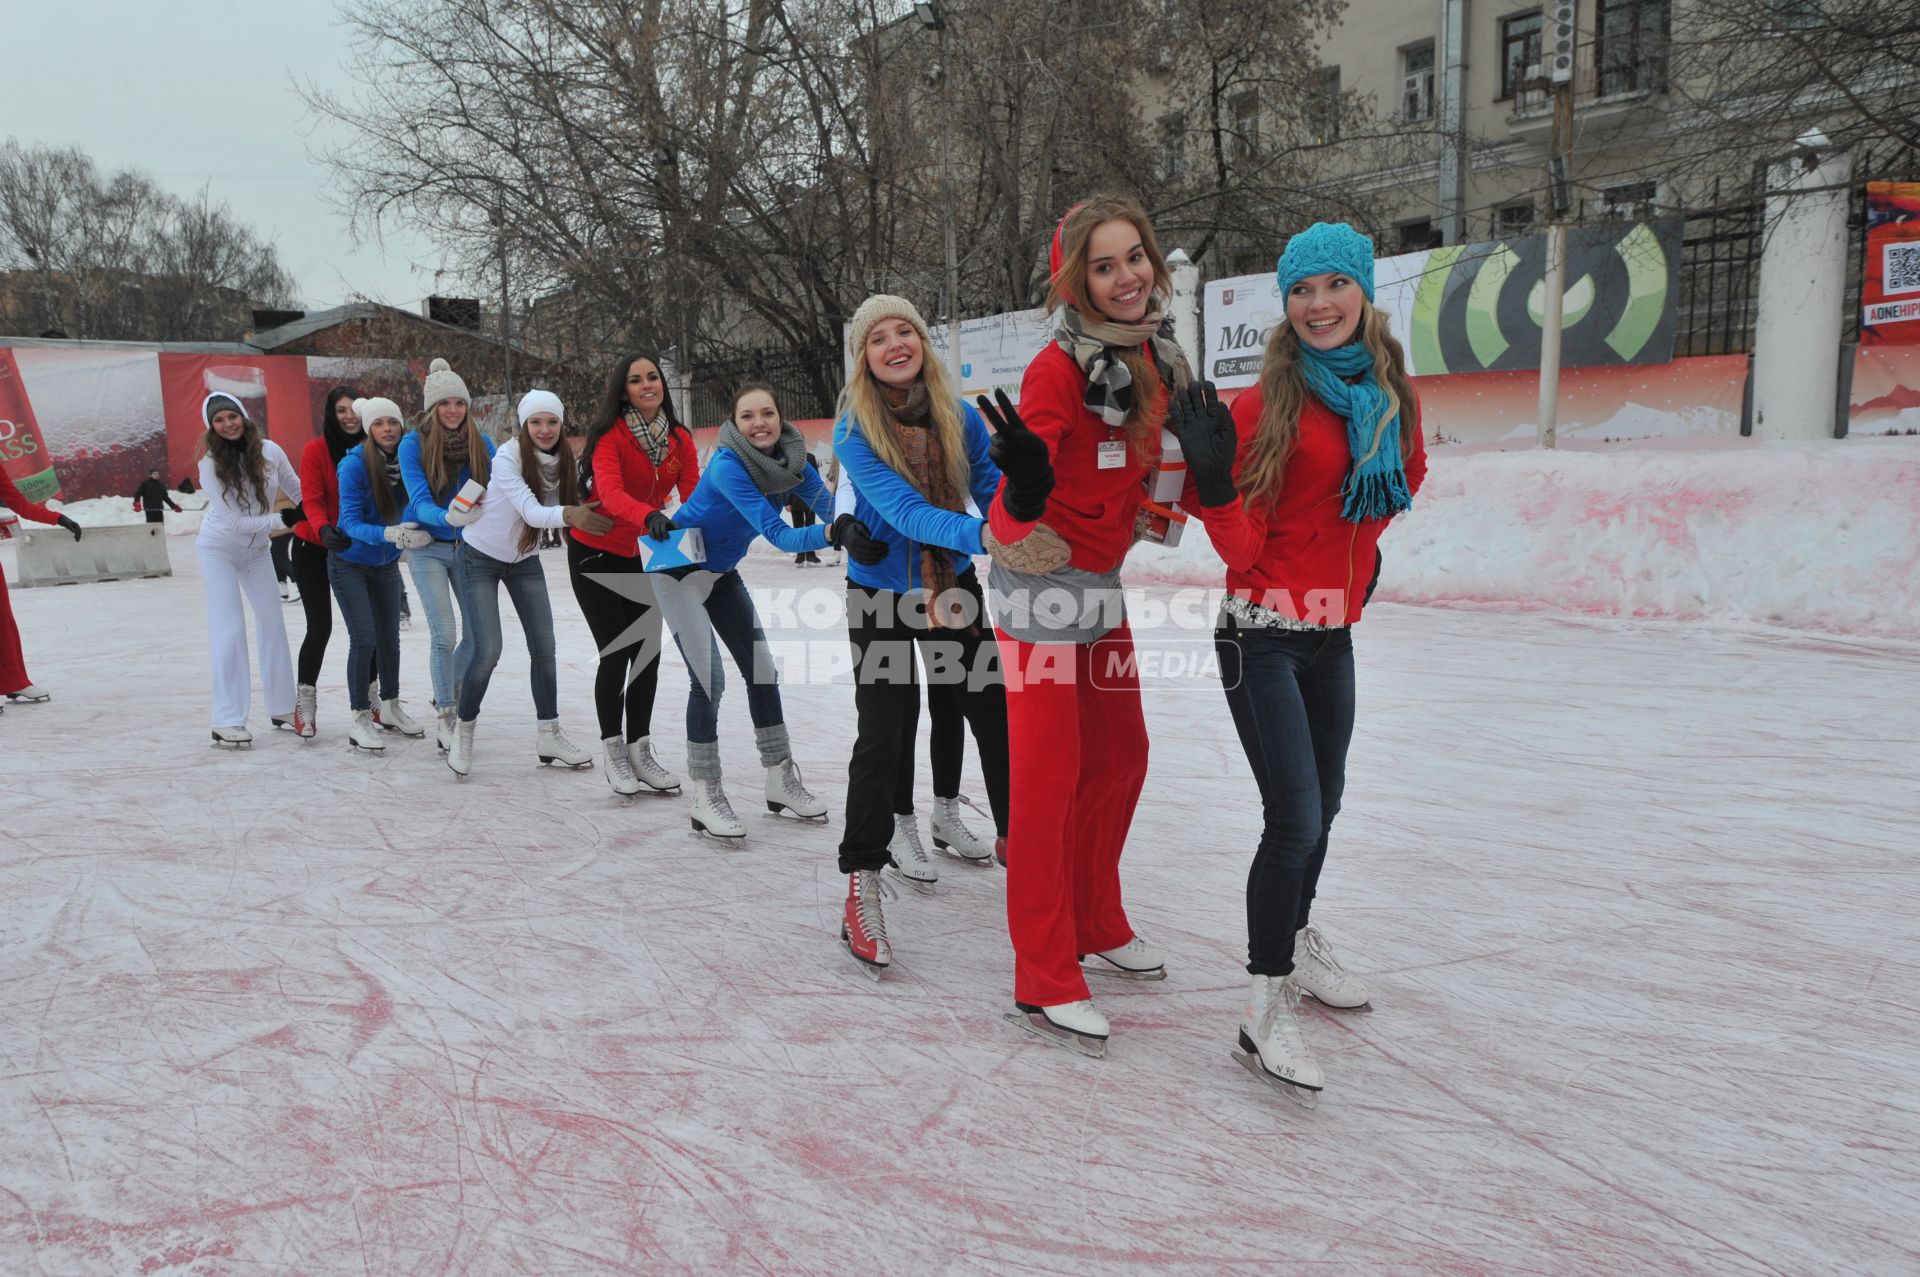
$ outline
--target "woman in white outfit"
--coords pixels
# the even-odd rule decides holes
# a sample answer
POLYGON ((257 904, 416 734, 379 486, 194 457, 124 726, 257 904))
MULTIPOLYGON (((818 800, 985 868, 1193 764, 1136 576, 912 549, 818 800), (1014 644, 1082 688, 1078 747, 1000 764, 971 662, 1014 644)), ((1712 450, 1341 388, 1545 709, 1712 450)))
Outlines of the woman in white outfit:
POLYGON ((208 501, 195 545, 207 603, 212 685, 212 738, 215 746, 250 746, 249 717, 251 684, 242 596, 252 609, 263 693, 274 725, 292 728, 295 705, 294 675, 268 536, 274 528, 290 527, 302 519, 300 478, 281 447, 265 438, 234 398, 215 392, 203 401, 203 419, 208 427, 198 468, 199 483, 208 501), (276 491, 295 503, 283 512, 274 510, 276 491))

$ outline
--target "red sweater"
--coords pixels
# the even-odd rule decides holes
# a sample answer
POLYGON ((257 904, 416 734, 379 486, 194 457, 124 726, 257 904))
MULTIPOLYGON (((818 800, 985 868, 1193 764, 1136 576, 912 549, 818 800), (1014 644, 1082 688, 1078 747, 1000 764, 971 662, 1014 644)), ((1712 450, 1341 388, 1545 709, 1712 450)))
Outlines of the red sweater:
POLYGON ((0 506, 4 506, 21 518, 47 524, 56 524, 60 516, 43 505, 28 501, 0 467, 0 506))
POLYGON ((1145 497, 1149 465, 1128 448, 1125 466, 1098 468, 1098 445, 1109 440, 1125 441, 1125 430, 1113 430, 1083 405, 1088 379, 1068 353, 1052 341, 1030 363, 1023 378, 1018 412, 1029 428, 1047 444, 1056 481, 1040 521, 1015 521, 1004 509, 1004 484, 988 515, 995 536, 1008 543, 1026 536, 1038 522, 1044 522, 1069 542, 1072 567, 1098 573, 1117 569, 1132 544, 1136 517, 1145 497))
POLYGON ((294 534, 313 544, 320 544, 319 529, 324 526, 337 524, 339 512, 338 474, 326 437, 313 438, 305 445, 299 467, 302 489, 302 508, 307 518, 293 527, 294 534))
MULTIPOLYGON (((1377 565, 1377 541, 1391 520, 1381 518, 1356 525, 1341 518, 1342 486, 1353 463, 1345 421, 1310 394, 1302 411, 1299 434, 1275 498, 1251 512, 1240 498, 1215 509, 1201 509, 1191 478, 1181 508, 1197 513, 1227 567, 1227 587, 1231 592, 1307 621, 1350 625, 1360 620, 1366 588, 1377 565)), ((1241 393, 1232 406, 1238 441, 1236 471, 1245 465, 1264 400, 1257 385, 1241 393)), ((1417 493, 1426 473, 1427 459, 1416 400, 1411 409, 1415 415, 1415 444, 1404 462, 1409 493, 1417 493)))
POLYGON ((593 498, 601 501, 600 511, 616 521, 607 534, 594 536, 573 528, 571 536, 583 545, 625 557, 637 557, 647 515, 662 507, 670 493, 677 491, 682 503, 689 498, 699 478, 698 455, 689 433, 681 428, 671 431, 668 456, 657 469, 625 424, 617 424, 599 439, 593 458, 593 498))

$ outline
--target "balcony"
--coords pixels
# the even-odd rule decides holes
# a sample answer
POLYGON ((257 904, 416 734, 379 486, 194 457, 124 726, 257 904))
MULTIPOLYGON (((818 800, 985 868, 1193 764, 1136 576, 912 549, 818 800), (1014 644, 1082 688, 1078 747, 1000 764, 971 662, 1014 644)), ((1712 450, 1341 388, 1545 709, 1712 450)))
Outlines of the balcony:
MULTIPOLYGON (((1575 115, 1580 131, 1611 131, 1651 102, 1664 98, 1666 87, 1665 59, 1657 55, 1610 57, 1606 66, 1596 66, 1595 46, 1588 42, 1577 51, 1572 89, 1575 115)), ((1506 122, 1511 137, 1527 142, 1545 142, 1550 138, 1552 126, 1552 95, 1547 85, 1536 79, 1516 94, 1506 122)), ((1623 48, 1622 55, 1637 52, 1623 48)))

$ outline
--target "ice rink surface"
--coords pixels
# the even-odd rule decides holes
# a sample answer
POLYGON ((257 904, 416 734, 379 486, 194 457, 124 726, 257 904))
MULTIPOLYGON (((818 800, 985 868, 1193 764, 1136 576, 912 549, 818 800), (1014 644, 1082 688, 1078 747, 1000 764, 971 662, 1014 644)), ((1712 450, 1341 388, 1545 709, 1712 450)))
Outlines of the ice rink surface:
MULTIPOLYGON (((1260 1087, 1229 1058, 1245 987, 1242 885, 1260 813, 1216 683, 1170 676, 1149 691, 1152 770, 1123 870, 1136 927, 1171 953, 1166 983, 1096 985, 1116 1035, 1105 1061, 1070 1056, 1001 1022, 1012 991, 1000 872, 942 862, 938 891, 889 905, 896 968, 871 984, 835 940, 843 881, 833 865, 853 723, 850 687, 791 683, 784 694, 801 767, 835 811, 827 828, 767 818, 738 678, 722 706, 723 751, 750 843, 734 852, 689 837, 686 799, 615 800, 600 775, 535 768, 524 652, 515 623, 480 724, 474 779, 457 785, 427 739, 356 757, 345 744, 344 628, 328 658, 317 741, 272 732, 256 698, 251 753, 209 748, 205 623, 190 541, 175 540, 173 579, 14 592, 32 673, 56 698, 0 716, 7 782, 0 803, 0 1274, 581 1274, 663 1272, 1913 1273, 1920 1270, 1920 881, 1915 866, 1920 653, 1911 645, 1668 624, 1378 606, 1359 630, 1360 723, 1316 921, 1377 992, 1371 1013, 1301 1012, 1330 1084, 1311 1114, 1260 1087)), ((562 722, 588 740, 593 648, 553 551, 545 561, 560 624, 562 722)), ((669 655, 654 728, 678 771, 685 672, 669 655)), ((840 587, 839 573, 750 559, 757 588, 840 587)), ((405 636, 405 698, 425 718, 427 636, 421 620, 405 636)), ((1173 652, 1196 635, 1161 627, 1142 637, 1173 652)))

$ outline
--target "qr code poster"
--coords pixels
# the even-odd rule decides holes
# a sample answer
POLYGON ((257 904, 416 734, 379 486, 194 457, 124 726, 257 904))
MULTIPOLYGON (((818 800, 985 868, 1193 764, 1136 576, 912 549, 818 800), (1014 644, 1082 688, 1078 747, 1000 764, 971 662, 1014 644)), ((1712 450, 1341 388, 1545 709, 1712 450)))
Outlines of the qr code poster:
POLYGON ((1920 183, 1869 182, 1867 186, 1868 197, 1860 340, 1864 344, 1920 343, 1920 183))

